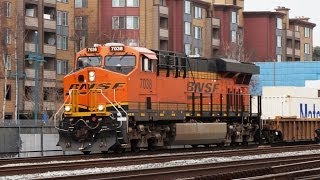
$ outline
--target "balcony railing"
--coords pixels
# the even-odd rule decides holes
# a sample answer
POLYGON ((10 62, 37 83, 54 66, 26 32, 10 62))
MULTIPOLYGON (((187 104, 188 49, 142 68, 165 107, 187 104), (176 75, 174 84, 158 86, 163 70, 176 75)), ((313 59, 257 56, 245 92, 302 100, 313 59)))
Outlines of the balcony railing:
POLYGON ((216 18, 212 18, 212 25, 215 26, 220 27, 220 19, 216 18))
POLYGON ((293 31, 291 30, 287 30, 286 32, 288 37, 292 37, 293 35, 293 31))
POLYGON ((50 29, 54 29, 55 31, 56 27, 56 21, 52 20, 44 19, 44 28, 50 29))
POLYGON ((45 54, 56 54, 56 46, 48 45, 44 45, 44 49, 43 50, 45 54))
POLYGON ((220 39, 214 39, 213 37, 212 42, 212 46, 220 46, 220 39))
POLYGON ((38 18, 34 17, 25 17, 25 25, 27 26, 34 27, 38 27, 38 18))
POLYGON ((160 14, 169 15, 168 7, 163 6, 159 6, 159 12, 160 14))
POLYGON ((168 31, 169 30, 160 28, 160 37, 164 37, 168 38, 169 36, 168 31))
POLYGON ((33 43, 25 43, 25 51, 31 52, 35 52, 35 44, 33 43))
POLYGON ((56 4, 56 0, 44 0, 44 3, 55 4, 56 4))
POLYGON ((44 109, 49 110, 54 110, 52 111, 56 110, 56 106, 54 102, 45 102, 47 101, 43 102, 43 105, 44 109))
POLYGON ((44 79, 56 79, 56 71, 48 70, 44 70, 44 75, 43 73, 44 79))
POLYGON ((295 38, 298 38, 299 40, 300 36, 300 32, 295 32, 295 38))
POLYGON ((301 53, 299 49, 295 49, 295 56, 300 56, 300 52, 301 53))
POLYGON ((292 55, 293 53, 293 52, 292 48, 288 47, 287 46, 287 50, 285 51, 287 51, 287 55, 292 55))

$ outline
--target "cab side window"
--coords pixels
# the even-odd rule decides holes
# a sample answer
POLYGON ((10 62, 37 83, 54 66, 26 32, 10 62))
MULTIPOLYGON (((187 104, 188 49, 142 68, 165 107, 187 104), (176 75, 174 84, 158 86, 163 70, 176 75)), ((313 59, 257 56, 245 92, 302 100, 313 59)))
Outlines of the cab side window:
POLYGON ((142 62, 142 70, 148 72, 152 72, 153 70, 153 64, 152 60, 144 56, 143 55, 142 62))

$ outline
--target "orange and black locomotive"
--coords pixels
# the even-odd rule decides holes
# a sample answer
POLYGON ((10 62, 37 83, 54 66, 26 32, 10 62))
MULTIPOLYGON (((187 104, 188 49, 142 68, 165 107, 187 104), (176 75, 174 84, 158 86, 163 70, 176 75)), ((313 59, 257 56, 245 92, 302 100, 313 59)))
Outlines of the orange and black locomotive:
POLYGON ((250 110, 251 101, 249 93, 249 85, 252 75, 259 73, 259 68, 252 64, 226 59, 209 59, 190 57, 172 52, 151 50, 141 47, 132 47, 117 43, 109 43, 84 49, 76 54, 75 70, 64 78, 64 113, 59 125, 59 144, 64 151, 82 151, 86 153, 92 152, 123 151, 130 148, 134 151, 144 148, 151 149, 173 145, 216 145, 241 143, 245 144, 255 141, 259 126, 259 115, 253 115, 250 110))

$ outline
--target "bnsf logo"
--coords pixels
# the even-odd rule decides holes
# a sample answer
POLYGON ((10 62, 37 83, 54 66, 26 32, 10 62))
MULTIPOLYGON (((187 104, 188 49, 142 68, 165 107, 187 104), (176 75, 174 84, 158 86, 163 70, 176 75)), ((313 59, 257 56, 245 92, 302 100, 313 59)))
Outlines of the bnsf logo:
POLYGON ((215 92, 218 88, 218 84, 214 83, 209 83, 193 82, 188 82, 187 87, 187 91, 189 92, 193 92, 208 93, 215 92))
POLYGON ((72 84, 70 85, 69 90, 72 89, 84 90, 91 89, 100 89, 104 90, 109 89, 115 89, 119 87, 122 87, 126 84, 124 83, 114 83, 116 84, 109 83, 93 84, 80 84, 76 83, 78 84, 72 84))

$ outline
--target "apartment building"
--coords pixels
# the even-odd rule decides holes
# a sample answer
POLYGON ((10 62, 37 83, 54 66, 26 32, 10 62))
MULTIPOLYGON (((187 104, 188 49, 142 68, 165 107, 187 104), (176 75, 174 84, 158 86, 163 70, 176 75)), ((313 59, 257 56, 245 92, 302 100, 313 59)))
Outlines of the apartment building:
POLYGON ((212 17, 213 8, 212 3, 204 0, 183 0, 179 1, 171 0, 113 0, 111 1, 100 1, 99 7, 99 40, 106 42, 119 42, 127 44, 143 46, 148 48, 172 51, 192 55, 208 57, 212 57, 214 53, 218 48, 220 43, 219 35, 220 19, 212 17))
POLYGON ((6 30, 2 38, 6 40, 1 45, 1 51, 0 55, 3 60, 4 73, 1 77, 0 83, 7 87, 5 93, 1 95, 7 97, 3 101, 1 97, 0 103, 4 104, 1 115, 4 111, 5 119, 41 119, 41 113, 53 114, 61 104, 63 98, 62 83, 62 77, 72 69, 72 61, 74 57, 74 41, 70 38, 74 33, 74 0, 5 0, 0 4, 1 8, 1 20, 0 24, 1 28, 6 30))
POLYGON ((289 19, 289 13, 290 9, 283 7, 279 7, 272 11, 258 11, 244 12, 244 27, 245 37, 244 42, 247 52, 253 60, 262 62, 269 61, 275 61, 279 62, 286 61, 312 61, 312 52, 313 42, 312 44, 314 23, 309 22, 307 18, 301 18, 289 19))

